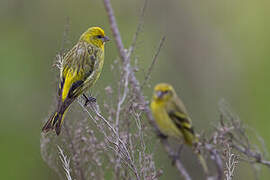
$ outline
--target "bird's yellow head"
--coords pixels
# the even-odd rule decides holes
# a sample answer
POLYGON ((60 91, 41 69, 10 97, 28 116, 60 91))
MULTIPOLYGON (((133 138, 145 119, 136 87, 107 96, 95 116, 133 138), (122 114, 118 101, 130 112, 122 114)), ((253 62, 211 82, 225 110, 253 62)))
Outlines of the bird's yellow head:
POLYGON ((173 88, 170 84, 164 83, 159 83, 161 84, 157 84, 154 89, 153 99, 156 101, 166 102, 168 101, 174 96, 175 92, 173 88))
POLYGON ((109 39, 107 36, 105 36, 104 30, 99 27, 92 27, 90 28, 85 32, 81 35, 80 40, 81 41, 88 42, 86 43, 92 44, 100 48, 103 48, 104 47, 104 43, 110 40, 109 39))

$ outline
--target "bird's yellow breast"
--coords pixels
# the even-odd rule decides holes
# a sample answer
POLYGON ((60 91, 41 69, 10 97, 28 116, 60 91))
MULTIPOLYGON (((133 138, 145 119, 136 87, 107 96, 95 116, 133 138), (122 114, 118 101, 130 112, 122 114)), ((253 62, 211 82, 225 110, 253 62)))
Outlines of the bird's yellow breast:
POLYGON ((173 122, 169 116, 167 112, 165 107, 165 103, 163 102, 153 101, 151 104, 151 109, 155 120, 160 131, 165 135, 174 137, 178 138, 182 136, 181 132, 179 130, 173 122))

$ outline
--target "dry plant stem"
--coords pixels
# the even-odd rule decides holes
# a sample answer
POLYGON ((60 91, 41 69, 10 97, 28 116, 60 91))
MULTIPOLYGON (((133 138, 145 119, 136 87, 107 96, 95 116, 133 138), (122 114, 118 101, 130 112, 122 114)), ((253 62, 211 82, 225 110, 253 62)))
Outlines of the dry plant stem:
MULTIPOLYGON (((126 146, 126 145, 121 139, 118 134, 118 133, 115 128, 111 125, 107 119, 103 117, 99 111, 99 108, 97 104, 89 104, 92 106, 90 106, 93 112, 95 112, 96 116, 106 124, 115 136, 116 138, 116 142, 114 141, 109 137, 108 136, 104 130, 101 130, 101 131, 106 139, 107 140, 116 147, 118 148, 116 149, 112 147, 108 147, 111 149, 117 154, 120 154, 119 157, 131 170, 135 175, 137 180, 140 180, 140 175, 139 177, 138 171, 135 165, 134 160, 127 147, 126 146)), ((81 106, 87 113, 92 120, 97 124, 97 121, 85 107, 80 101, 79 103, 81 106)))
POLYGON ((232 180, 234 173, 236 167, 238 163, 239 156, 233 153, 232 151, 232 147, 228 144, 227 145, 227 149, 225 153, 226 153, 227 161, 225 164, 226 164, 224 174, 225 172, 226 180, 232 180))
MULTIPOLYGON (((124 77, 124 92, 118 103, 117 107, 116 116, 116 134, 118 138, 117 139, 117 145, 119 142, 118 140, 119 138, 120 140, 118 131, 119 127, 119 119, 121 108, 121 106, 124 102, 126 98, 128 91, 128 87, 130 71, 130 60, 128 56, 126 54, 119 31, 117 27, 116 21, 113 10, 111 6, 110 1, 106 0, 104 0, 104 4, 109 17, 110 25, 111 25, 111 29, 117 45, 117 48, 121 57, 123 65, 124 77)), ((136 40, 137 38, 135 36, 134 41, 134 46, 136 42, 136 40)), ((133 47, 131 51, 129 52, 133 52, 134 47, 133 47)))
MULTIPOLYGON (((129 91, 128 84, 129 86, 129 74, 128 67, 129 69, 128 63, 127 65, 123 67, 124 73, 123 79, 124 79, 124 88, 122 96, 119 93, 119 98, 117 106, 115 122, 115 128, 117 139, 117 147, 119 147, 119 138, 120 140, 119 133, 119 123, 121 111, 122 107, 121 107, 125 101, 129 91)), ((120 156, 119 158, 118 153, 116 153, 116 161, 119 162, 120 162, 120 156)), ((119 171, 119 166, 115 166, 115 168, 116 172, 119 171)), ((119 173, 115 173, 118 174, 120 174, 119 173)))
MULTIPOLYGON (((64 128, 67 135, 67 137, 69 141, 71 144, 70 144, 71 146, 71 150, 74 156, 76 154, 76 150, 74 144, 72 140, 72 138, 67 125, 64 123, 64 128)), ((85 180, 83 169, 81 167, 79 162, 75 162, 80 174, 81 175, 76 176, 79 177, 81 178, 81 180, 85 180)))
POLYGON ((121 107, 125 100, 127 96, 129 90, 128 88, 129 82, 128 80, 129 76, 129 72, 128 70, 129 66, 125 66, 124 69, 125 67, 124 72, 125 70, 124 79, 124 91, 122 96, 119 100, 117 105, 116 118, 116 130, 118 137, 119 135, 119 121, 121 109, 121 107))
POLYGON ((177 168, 185 179, 187 180, 191 180, 191 177, 190 176, 184 167, 182 163, 178 158, 178 156, 176 157, 175 154, 171 149, 171 148, 167 140, 165 139, 161 139, 161 141, 164 147, 168 153, 168 154, 172 159, 175 159, 175 160, 175 164, 177 168), (176 159, 174 158, 177 158, 178 159, 176 159))
POLYGON ((123 63, 125 64, 129 63, 129 60, 127 55, 126 54, 122 41, 119 30, 118 29, 118 25, 117 27, 116 21, 113 10, 111 5, 110 0, 104 0, 104 4, 106 9, 107 14, 109 18, 110 25, 113 35, 114 38, 116 42, 117 48, 119 52, 120 57, 123 63))
POLYGON ((268 167, 270 167, 270 161, 269 161, 262 159, 262 155, 258 153, 254 152, 253 153, 250 149, 246 148, 243 147, 234 143, 233 142, 232 147, 235 149, 240 152, 244 154, 248 157, 251 157, 255 159, 256 160, 252 163, 259 163, 264 165, 268 167))
POLYGON ((135 34, 133 38, 133 40, 130 46, 128 54, 128 58, 130 58, 132 55, 135 49, 137 41, 139 35, 142 30, 142 25, 143 27, 145 13, 148 1, 149 0, 144 0, 144 4, 142 8, 140 17, 139 21, 135 34))
POLYGON ((150 77, 150 75, 156 62, 162 47, 163 47, 164 42, 165 40, 165 36, 163 36, 160 42, 157 50, 154 56, 151 64, 149 68, 145 77, 145 79, 143 83, 142 84, 141 89, 143 89, 145 85, 148 81, 150 77))
POLYGON ((62 149, 61 150, 60 146, 56 146, 58 147, 59 155, 59 157, 63 165, 63 169, 65 170, 65 173, 67 180, 72 180, 71 174, 70 171, 71 173, 70 164, 69 166, 70 162, 70 158, 69 160, 65 154, 64 156, 64 153, 62 149))
MULTIPOLYGON (((161 134, 153 118, 147 102, 146 102, 143 94, 141 90, 139 82, 136 78, 133 70, 130 66, 130 60, 124 48, 120 34, 113 11, 110 0, 104 0, 104 3, 105 7, 109 20, 110 25, 113 35, 114 39, 115 39, 119 55, 123 63, 124 69, 129 71, 129 78, 130 84, 133 89, 133 90, 136 95, 139 102, 144 108, 147 117, 150 123, 154 128, 157 134, 161 134)), ((182 175, 183 175, 186 180, 190 180, 191 178, 179 159, 175 159, 175 163, 178 164, 177 168, 182 175)), ((169 154, 171 153, 172 155, 173 151, 169 145, 167 140, 162 140, 161 142, 169 154)))
MULTIPOLYGON (((136 124, 138 128, 139 132, 140 144, 142 148, 142 152, 140 152, 139 157, 139 162, 140 162, 139 164, 141 165, 140 169, 143 169, 144 163, 145 161, 146 160, 141 157, 145 157, 146 146, 145 144, 144 137, 142 129, 140 114, 135 112, 136 111, 133 111, 133 115, 136 122, 136 124)), ((141 177, 143 177, 143 179, 147 179, 146 178, 144 171, 141 171, 141 177)))
POLYGON ((115 123, 116 129, 117 143, 118 144, 119 135, 118 130, 119 132, 119 120, 121 108, 121 106, 124 102, 127 94, 128 92, 128 88, 129 70, 129 59, 127 56, 123 56, 126 54, 125 51, 120 34, 120 33, 118 30, 114 14, 113 10, 110 5, 110 1, 108 1, 104 0, 105 7, 107 11, 109 18, 110 23, 114 38, 115 37, 119 37, 115 39, 117 46, 118 51, 119 49, 119 54, 122 55, 121 58, 123 63, 124 79, 124 91, 123 95, 120 99, 117 105, 116 118, 115 123))
POLYGON ((217 175, 216 179, 218 180, 222 180, 223 174, 223 162, 221 158, 220 153, 210 144, 205 144, 205 147, 209 152, 211 156, 211 157, 215 163, 215 164, 217 171, 217 175))

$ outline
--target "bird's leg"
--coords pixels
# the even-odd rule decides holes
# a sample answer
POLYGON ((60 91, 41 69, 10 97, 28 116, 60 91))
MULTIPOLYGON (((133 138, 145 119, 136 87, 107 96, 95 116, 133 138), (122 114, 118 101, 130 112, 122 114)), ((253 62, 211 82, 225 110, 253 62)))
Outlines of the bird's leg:
POLYGON ((180 144, 180 146, 179 146, 177 154, 180 156, 184 146, 182 145, 184 144, 180 144))
POLYGON ((89 96, 88 98, 83 92, 83 97, 85 98, 85 102, 84 106, 86 106, 90 103, 92 103, 96 102, 96 98, 89 96))
POLYGON ((180 158, 180 154, 181 154, 183 148, 183 144, 180 144, 180 145, 177 152, 174 153, 173 158, 172 165, 175 165, 176 160, 179 158, 180 158))

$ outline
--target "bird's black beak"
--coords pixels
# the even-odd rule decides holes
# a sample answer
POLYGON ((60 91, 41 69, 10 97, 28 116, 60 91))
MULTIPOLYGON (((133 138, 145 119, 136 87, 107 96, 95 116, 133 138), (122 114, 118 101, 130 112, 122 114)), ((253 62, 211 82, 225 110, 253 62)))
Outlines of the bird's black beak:
POLYGON ((110 40, 110 38, 106 36, 105 36, 102 38, 103 42, 106 42, 110 40))

